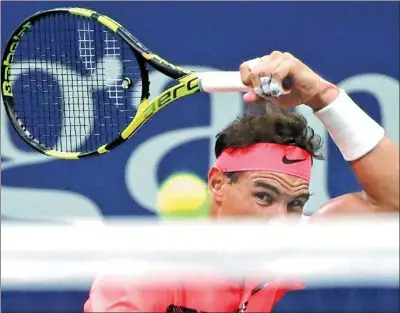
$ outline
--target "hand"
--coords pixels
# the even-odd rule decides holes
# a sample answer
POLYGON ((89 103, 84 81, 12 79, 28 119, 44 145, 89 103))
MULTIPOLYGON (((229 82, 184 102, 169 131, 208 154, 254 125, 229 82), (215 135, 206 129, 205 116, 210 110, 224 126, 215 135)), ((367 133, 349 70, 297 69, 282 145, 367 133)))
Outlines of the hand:
MULTIPOLYGON (((271 77, 280 83, 286 77, 290 77, 292 82, 291 93, 283 95, 278 98, 271 98, 271 102, 287 107, 293 107, 301 104, 305 104, 315 110, 321 109, 332 102, 339 95, 339 89, 334 85, 323 79, 302 62, 289 53, 285 53, 275 51, 261 58, 259 62, 251 68, 245 61, 240 67, 241 77, 243 83, 247 86, 254 88, 261 87, 260 77, 271 77)), ((254 92, 249 92, 244 95, 244 101, 248 103, 256 103, 263 102, 266 100, 261 98, 254 92)))

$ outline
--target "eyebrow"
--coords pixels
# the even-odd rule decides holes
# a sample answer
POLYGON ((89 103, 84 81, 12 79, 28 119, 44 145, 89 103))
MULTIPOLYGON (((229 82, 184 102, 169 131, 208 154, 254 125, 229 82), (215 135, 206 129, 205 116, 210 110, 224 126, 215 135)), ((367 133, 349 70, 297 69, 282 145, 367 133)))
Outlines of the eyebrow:
POLYGON ((261 187, 267 189, 268 189, 279 195, 281 194, 281 193, 277 187, 273 186, 261 181, 256 181, 254 184, 255 187, 261 187))
MULTIPOLYGON (((277 194, 277 195, 281 195, 281 194, 280 190, 276 187, 264 182, 260 181, 256 181, 254 184, 255 187, 261 187, 267 189, 277 194)), ((295 199, 299 199, 303 198, 306 200, 307 200, 311 197, 310 193, 303 193, 295 197, 295 199)))

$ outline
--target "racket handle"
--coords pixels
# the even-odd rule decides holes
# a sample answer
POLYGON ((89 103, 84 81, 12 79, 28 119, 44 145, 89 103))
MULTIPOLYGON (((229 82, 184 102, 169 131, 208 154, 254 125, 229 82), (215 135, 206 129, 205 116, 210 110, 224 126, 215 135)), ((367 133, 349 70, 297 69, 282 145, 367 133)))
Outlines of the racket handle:
POLYGON ((212 72, 207 72, 195 73, 199 78, 200 87, 202 91, 210 93, 223 92, 242 92, 244 93, 250 91, 251 89, 243 84, 241 80, 240 71, 214 71, 212 72))
MULTIPOLYGON (((198 77, 201 90, 208 93, 227 92, 240 92, 244 93, 252 90, 251 88, 244 85, 241 80, 240 71, 215 71, 213 72, 207 72, 195 73, 198 77)), ((277 97, 290 93, 291 85, 291 81, 288 76, 283 82, 283 86, 279 83, 267 77, 262 77, 261 82, 263 83, 261 87, 257 88, 256 93, 262 96, 275 96, 277 97)))

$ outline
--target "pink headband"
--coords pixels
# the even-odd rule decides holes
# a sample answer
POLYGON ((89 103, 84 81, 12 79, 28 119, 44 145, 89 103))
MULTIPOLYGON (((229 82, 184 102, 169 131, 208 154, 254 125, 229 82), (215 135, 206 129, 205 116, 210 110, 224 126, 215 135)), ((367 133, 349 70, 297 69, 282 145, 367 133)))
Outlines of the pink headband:
POLYGON ((248 147, 240 148, 226 148, 216 160, 216 167, 225 172, 255 171, 260 170, 270 171, 283 173, 305 179, 308 182, 310 182, 312 162, 312 158, 310 154, 303 149, 293 146, 270 143, 257 143, 248 147))

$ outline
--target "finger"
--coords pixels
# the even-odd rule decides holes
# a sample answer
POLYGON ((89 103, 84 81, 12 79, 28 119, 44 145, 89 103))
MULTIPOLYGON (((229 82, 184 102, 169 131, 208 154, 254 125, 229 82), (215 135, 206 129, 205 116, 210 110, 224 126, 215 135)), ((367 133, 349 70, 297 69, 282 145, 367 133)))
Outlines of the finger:
POLYGON ((292 56, 285 56, 285 58, 277 67, 271 74, 272 77, 275 81, 279 82, 282 86, 282 88, 287 89, 291 87, 289 86, 285 86, 287 85, 283 83, 288 76, 289 78, 291 70, 293 69, 294 61, 292 56))
POLYGON ((283 95, 287 94, 291 91, 292 87, 292 81, 290 77, 290 73, 292 68, 291 65, 291 61, 284 61, 284 62, 279 65, 279 66, 274 72, 271 77, 272 81, 269 86, 270 87, 272 91, 274 88, 276 93, 277 91, 279 95, 283 95))
POLYGON ((282 53, 278 51, 273 51, 270 55, 262 57, 261 61, 258 65, 254 70, 254 71, 258 71, 260 77, 264 76, 269 77, 270 77, 272 73, 279 65, 284 59, 283 53, 282 53))
POLYGON ((251 91, 246 93, 243 96, 243 100, 247 103, 255 103, 257 102, 259 98, 257 94, 255 92, 251 91))
POLYGON ((258 69, 257 71, 251 71, 250 73, 250 77, 251 85, 254 89, 258 89, 262 86, 261 85, 260 77, 258 69))
POLYGON ((280 51, 275 51, 267 56, 262 57, 259 63, 252 70, 250 74, 250 79, 254 88, 256 89, 256 93, 261 97, 263 93, 263 81, 265 84, 265 79, 261 78, 268 78, 268 82, 272 74, 279 65, 283 60, 283 55, 280 51))
POLYGON ((260 62, 260 59, 258 58, 250 60, 249 60, 241 64, 239 68, 242 82, 245 85, 249 87, 252 87, 252 82, 250 77, 252 69, 260 62))
POLYGON ((246 64, 245 62, 241 64, 239 69, 240 71, 241 80, 242 82, 245 86, 252 87, 251 83, 250 74, 251 71, 250 68, 247 63, 246 64))
POLYGON ((265 99, 263 99, 257 95, 254 91, 247 92, 249 93, 244 94, 243 98, 244 102, 248 103, 249 104, 256 104, 261 102, 265 99))

